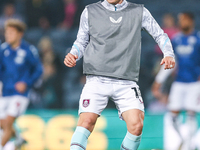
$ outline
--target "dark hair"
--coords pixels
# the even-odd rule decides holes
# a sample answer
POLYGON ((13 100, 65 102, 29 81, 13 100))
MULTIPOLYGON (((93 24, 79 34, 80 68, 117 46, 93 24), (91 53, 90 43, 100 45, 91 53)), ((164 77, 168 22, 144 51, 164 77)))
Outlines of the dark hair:
POLYGON ((26 27, 25 23, 24 23, 21 21, 17 19, 8 19, 5 23, 5 28, 10 27, 14 27, 15 28, 20 32, 24 33, 26 29, 26 27))
POLYGON ((186 16, 192 20, 196 19, 195 18, 193 13, 191 12, 182 12, 181 14, 185 15, 186 16))

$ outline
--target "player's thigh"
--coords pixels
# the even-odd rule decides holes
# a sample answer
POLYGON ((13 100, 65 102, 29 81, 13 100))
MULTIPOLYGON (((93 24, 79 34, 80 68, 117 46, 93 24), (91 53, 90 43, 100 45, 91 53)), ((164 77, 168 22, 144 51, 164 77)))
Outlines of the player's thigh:
POLYGON ((13 128, 14 127, 12 127, 14 122, 16 118, 16 117, 11 116, 7 115, 4 121, 3 128, 5 129, 9 129, 9 130, 13 128))
POLYGON ((95 82, 91 81, 86 83, 82 91, 82 92, 79 103, 79 114, 87 112, 94 113, 98 115, 101 115, 101 113, 105 108, 107 105, 108 101, 108 97, 110 89, 109 85, 107 85, 103 83, 95 82))
POLYGON ((129 110, 135 109, 144 112, 144 105, 139 88, 136 84, 132 84, 134 85, 115 85, 115 93, 112 98, 118 110, 119 115, 120 119, 123 119, 122 114, 123 113, 129 110))
POLYGON ((15 118, 25 113, 25 112, 27 108, 29 103, 29 99, 26 97, 18 95, 14 96, 12 96, 8 107, 7 115, 10 116, 15 117, 15 118))
POLYGON ((195 82, 193 83, 189 83, 186 91, 185 101, 184 106, 186 110, 191 111, 200 111, 200 82, 195 82))
POLYGON ((4 120, 6 117, 7 112, 6 114, 7 111, 7 107, 9 104, 9 98, 7 97, 0 97, 0 120, 4 120))
POLYGON ((185 85, 179 82, 174 82, 171 87, 168 101, 168 109, 172 111, 178 111, 183 109, 183 104, 185 99, 184 97, 185 91, 184 87, 185 85))

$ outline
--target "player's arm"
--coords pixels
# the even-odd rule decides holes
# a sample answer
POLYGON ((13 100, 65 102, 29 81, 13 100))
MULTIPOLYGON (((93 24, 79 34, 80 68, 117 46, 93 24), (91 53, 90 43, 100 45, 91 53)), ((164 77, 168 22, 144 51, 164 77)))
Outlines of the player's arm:
POLYGON ((149 11, 145 8, 143 10, 142 27, 144 29, 151 35, 158 44, 164 55, 164 57, 161 62, 160 64, 162 65, 165 64, 164 70, 165 69, 169 69, 174 68, 175 64, 174 54, 171 42, 168 36, 160 27, 156 21, 152 16, 149 11))
POLYGON ((152 93, 154 96, 155 97, 158 99, 163 96, 162 95, 161 89, 160 91, 162 85, 173 71, 175 70, 175 68, 167 70, 163 69, 165 68, 165 66, 161 66, 161 67, 157 75, 156 75, 154 83, 152 85, 152 89, 151 87, 152 93))
POLYGON ((27 58, 28 64, 30 68, 31 69, 27 71, 24 75, 21 80, 18 84, 20 83, 22 87, 22 83, 25 83, 27 87, 31 87, 39 78, 42 74, 43 70, 42 64, 41 64, 37 50, 34 46, 30 46, 30 50, 28 54, 27 53, 27 58))
MULTIPOLYGON (((199 36, 198 41, 198 59, 199 57, 200 58, 200 30, 198 33, 198 38, 199 36)), ((198 81, 200 81, 200 59, 199 58, 198 65, 199 66, 198 69, 199 76, 198 81)))
POLYGON ((28 86, 32 86, 41 76, 43 72, 43 68, 39 57, 38 51, 35 47, 31 45, 30 48, 31 52, 29 58, 30 56, 30 63, 32 71, 31 75, 30 76, 29 83, 28 81, 28 86))
POLYGON ((2 79, 1 75, 2 77, 2 73, 3 69, 2 71, 3 66, 2 65, 3 53, 1 47, 1 40, 0 43, 0 82, 2 80, 1 77, 2 79))
POLYGON ((3 59, 2 55, 1 46, 0 47, 0 97, 2 94, 2 89, 3 85, 1 81, 2 81, 2 76, 1 78, 2 74, 2 57, 3 59))
POLYGON ((76 61, 82 58, 84 54, 84 52, 89 42, 89 33, 88 16, 88 11, 86 7, 82 13, 80 21, 79 32, 78 30, 77 38, 72 47, 71 52, 66 55, 64 60, 64 64, 69 67, 74 67, 76 65, 76 61))

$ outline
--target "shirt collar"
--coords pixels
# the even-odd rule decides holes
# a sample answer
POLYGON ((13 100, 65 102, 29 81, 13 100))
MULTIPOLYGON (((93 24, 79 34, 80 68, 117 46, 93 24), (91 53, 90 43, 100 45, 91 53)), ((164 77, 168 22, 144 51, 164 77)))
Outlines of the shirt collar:
POLYGON ((123 9, 127 7, 128 6, 128 2, 126 0, 122 0, 124 1, 120 4, 118 4, 114 5, 109 3, 107 2, 109 1, 105 0, 101 3, 106 9, 113 11, 118 11, 123 9))
POLYGON ((12 50, 17 51, 17 50, 21 49, 21 47, 23 43, 23 39, 22 38, 20 45, 14 49, 12 48, 10 44, 7 43, 11 51, 12 50))

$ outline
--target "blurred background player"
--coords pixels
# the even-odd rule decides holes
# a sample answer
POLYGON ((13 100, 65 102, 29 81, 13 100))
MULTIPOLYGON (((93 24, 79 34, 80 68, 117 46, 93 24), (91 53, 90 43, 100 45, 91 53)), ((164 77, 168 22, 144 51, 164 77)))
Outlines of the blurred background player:
POLYGON ((3 39, 5 38, 3 38, 4 34, 4 25, 6 21, 7 20, 12 18, 22 20, 20 21, 24 20, 22 16, 16 12, 16 10, 14 4, 10 3, 6 3, 8 4, 4 4, 6 5, 4 6, 2 14, 0 16, 0 38, 3 39))
MULTIPOLYGON (((173 127, 178 134, 180 138, 180 143, 176 149, 184 142, 181 148, 187 150, 192 149, 191 141, 195 134, 197 129, 197 122, 195 116, 196 112, 200 110, 200 68, 200 32, 196 32, 195 29, 194 17, 192 13, 188 12, 183 12, 178 15, 179 26, 181 31, 173 38, 172 43, 175 53, 177 61, 178 62, 175 71, 176 75, 175 80, 172 85, 170 92, 168 106, 169 111, 168 116, 172 122, 173 127), (178 123, 178 116, 181 110, 186 110, 187 114, 186 123, 188 127, 188 130, 186 134, 188 136, 184 136, 181 132, 180 127, 178 123)), ((160 93, 159 88, 165 80, 172 70, 165 71, 162 67, 157 76, 152 89, 155 96, 156 97, 161 94, 155 94, 160 93)), ((166 146, 173 146, 174 144, 165 143, 166 146)), ((176 143, 178 141, 171 141, 176 143)), ((164 127, 167 127, 166 123, 164 127)), ((168 137, 172 139, 172 137, 168 137)), ((170 148, 165 148, 168 149, 170 148)))
POLYGON ((27 97, 29 90, 36 80, 41 76, 42 72, 42 66, 40 62, 37 50, 34 46, 30 45, 22 39, 24 32, 26 27, 24 23, 16 19, 8 19, 5 24, 5 38, 6 42, 1 45, 0 58, 0 70, 1 80, 3 84, 2 95, 3 97, 0 98, 0 119, 1 127, 3 130, 3 134, 2 136, 0 150, 8 142, 11 137, 16 137, 15 144, 16 148, 20 147, 24 142, 23 138, 20 137, 15 131, 13 127, 13 122, 14 124, 15 119, 24 113, 29 103, 29 101, 27 97))

